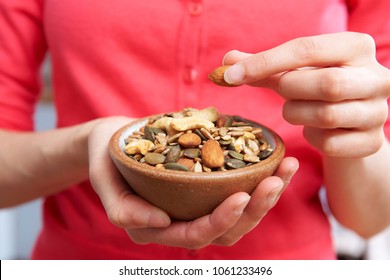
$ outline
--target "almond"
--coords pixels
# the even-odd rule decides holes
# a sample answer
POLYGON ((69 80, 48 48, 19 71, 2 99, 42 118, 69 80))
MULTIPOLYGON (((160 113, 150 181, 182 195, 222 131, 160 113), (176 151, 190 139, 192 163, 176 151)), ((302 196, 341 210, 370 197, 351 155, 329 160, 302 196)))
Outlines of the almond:
POLYGON ((200 145, 202 140, 201 139, 197 134, 193 133, 185 133, 178 138, 178 142, 182 147, 187 148, 192 148, 196 147, 200 145))
POLYGON ((218 142, 214 140, 210 139, 204 143, 201 153, 201 155, 202 163, 206 166, 210 168, 216 168, 220 167, 224 165, 224 156, 223 151, 218 142))
POLYGON ((231 66, 229 65, 224 65, 226 66, 221 66, 216 68, 210 73, 208 77, 211 81, 220 86, 230 87, 234 87, 238 85, 228 84, 224 79, 224 72, 231 66))
POLYGON ((181 158, 176 162, 185 166, 190 170, 192 169, 195 163, 192 159, 186 158, 181 158))

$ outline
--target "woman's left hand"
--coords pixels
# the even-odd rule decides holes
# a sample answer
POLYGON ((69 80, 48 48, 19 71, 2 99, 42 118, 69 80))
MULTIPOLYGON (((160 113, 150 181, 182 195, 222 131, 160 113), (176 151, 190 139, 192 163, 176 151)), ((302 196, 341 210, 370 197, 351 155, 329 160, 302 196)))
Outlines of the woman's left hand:
POLYGON ((276 91, 286 100, 283 111, 284 118, 291 124, 304 126, 304 135, 308 142, 326 155, 333 157, 363 157, 375 153, 382 145, 385 138, 383 128, 384 124, 387 119, 388 109, 387 99, 390 94, 390 70, 379 64, 376 58, 376 47, 373 38, 365 34, 349 32, 343 32, 295 39, 269 50, 255 54, 244 53, 237 51, 232 51, 226 54, 224 60, 224 65, 232 65, 224 74, 225 81, 231 84, 248 84, 254 86, 267 87, 276 91))

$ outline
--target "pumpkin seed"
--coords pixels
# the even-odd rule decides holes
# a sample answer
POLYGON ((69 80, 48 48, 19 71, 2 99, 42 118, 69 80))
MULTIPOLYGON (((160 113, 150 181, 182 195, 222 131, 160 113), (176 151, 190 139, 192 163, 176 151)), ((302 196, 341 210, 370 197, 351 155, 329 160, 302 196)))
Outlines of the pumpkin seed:
POLYGON ((200 149, 196 148, 190 148, 183 150, 183 155, 187 157, 192 159, 199 158, 201 154, 201 153, 200 149))
POLYGON ((144 132, 145 134, 145 138, 150 141, 153 142, 155 141, 155 134, 153 130, 150 126, 145 126, 144 132))
POLYGON ((145 162, 151 165, 155 165, 160 164, 165 162, 166 157, 160 153, 150 152, 151 153, 147 153, 144 158, 145 158, 145 162))
POLYGON ((164 164, 165 169, 175 170, 180 171, 189 171, 189 169, 185 166, 179 163, 173 162, 168 163, 164 164))
POLYGON ((244 155, 241 154, 235 151, 229 151, 228 153, 231 157, 239 160, 243 160, 244 159, 244 155))
POLYGON ((178 158, 179 159, 181 151, 181 149, 179 145, 174 145, 176 146, 171 146, 167 154, 166 155, 166 162, 168 163, 172 163, 177 162, 178 158))
POLYGON ((262 161, 263 160, 267 158, 272 154, 273 150, 271 149, 264 149, 266 150, 262 150, 259 155, 259 157, 262 161))
POLYGON ((236 169, 241 168, 246 166, 246 163, 244 161, 233 158, 229 159, 226 160, 226 165, 231 168, 236 169))

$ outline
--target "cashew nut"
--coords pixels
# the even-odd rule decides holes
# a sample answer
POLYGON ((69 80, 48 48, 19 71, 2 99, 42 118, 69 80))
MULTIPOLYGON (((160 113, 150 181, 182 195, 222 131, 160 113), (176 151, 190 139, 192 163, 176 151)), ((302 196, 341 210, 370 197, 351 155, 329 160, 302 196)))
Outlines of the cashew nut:
POLYGON ((209 130, 211 130, 214 126, 213 122, 210 121, 203 118, 195 117, 183 117, 185 118, 172 119, 170 124, 172 128, 178 131, 185 131, 195 129, 205 128, 209 130))
POLYGON ((208 120, 212 122, 214 122, 218 120, 219 116, 219 114, 215 107, 209 107, 201 110, 195 110, 189 111, 188 110, 187 115, 192 117, 196 117, 208 120))
POLYGON ((170 127, 171 121, 175 118, 169 117, 163 117, 155 121, 152 125, 152 127, 158 128, 163 130, 168 131, 170 127))
POLYGON ((141 139, 134 141, 127 144, 124 148, 125 152, 130 155, 132 155, 140 153, 143 155, 144 155, 154 147, 154 143, 148 140, 144 139, 141 139))

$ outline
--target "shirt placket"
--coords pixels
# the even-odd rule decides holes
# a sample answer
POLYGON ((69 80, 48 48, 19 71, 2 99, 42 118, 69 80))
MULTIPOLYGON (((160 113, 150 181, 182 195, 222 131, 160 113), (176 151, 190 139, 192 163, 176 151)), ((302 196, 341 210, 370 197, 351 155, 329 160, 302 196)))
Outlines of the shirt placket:
POLYGON ((197 91, 199 84, 199 75, 200 67, 199 63, 200 59, 201 39, 202 28, 203 0, 186 0, 183 5, 184 9, 184 14, 181 27, 179 33, 178 60, 179 58, 179 75, 178 100, 177 104, 179 108, 182 108, 196 105, 198 101, 198 96, 197 91))

